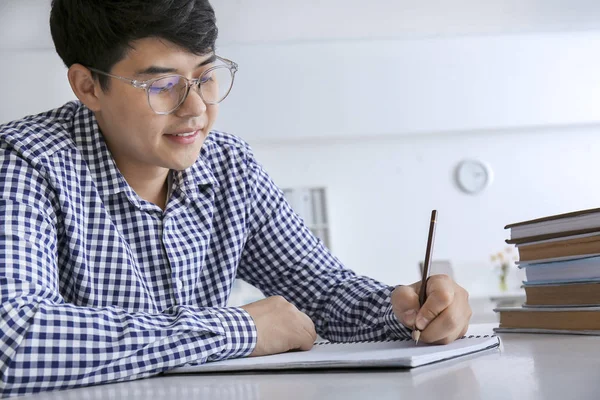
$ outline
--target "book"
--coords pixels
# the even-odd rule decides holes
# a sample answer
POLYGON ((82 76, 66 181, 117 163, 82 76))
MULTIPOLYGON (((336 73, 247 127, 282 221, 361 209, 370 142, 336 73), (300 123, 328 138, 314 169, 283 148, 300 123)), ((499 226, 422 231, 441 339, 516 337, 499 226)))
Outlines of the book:
POLYGON ((540 260, 581 255, 589 255, 600 254, 600 234, 593 234, 574 237, 554 239, 539 242, 517 245, 517 250, 519 254, 519 260, 523 262, 528 261, 540 260))
POLYGON ((600 209, 596 208, 561 214, 554 215, 536 219, 506 225, 504 229, 510 229, 511 239, 505 241, 510 244, 517 244, 529 242, 533 242, 555 238, 572 236, 600 232, 600 209))
POLYGON ((600 281, 595 282, 575 283, 563 283, 536 285, 525 284, 524 287, 526 294, 526 301, 524 306, 529 307, 566 306, 583 306, 600 305, 600 281))
POLYGON ((524 268, 528 284, 535 284, 583 281, 600 279, 600 256, 592 256, 558 261, 527 263, 518 262, 519 268, 524 268))
POLYGON ((556 331, 563 331, 575 333, 582 332, 600 332, 600 307, 566 307, 544 308, 516 307, 506 307, 493 310, 499 313, 500 319, 499 329, 506 330, 510 329, 529 330, 534 332, 542 330, 547 332, 556 331))
POLYGON ((541 329, 519 328, 494 328, 494 332, 499 333, 526 333, 549 334, 559 334, 582 335, 587 335, 600 336, 600 330, 587 330, 575 331, 571 330, 551 329, 541 329))
POLYGON ((493 311, 499 314, 500 325, 494 332, 557 333, 600 335, 600 208, 562 214, 506 225, 505 229, 511 229, 511 239, 505 242, 516 245, 519 255, 518 267, 525 270, 526 279, 524 283, 525 295, 525 302, 522 307, 499 307, 493 311))
POLYGON ((280 370, 348 368, 411 368, 455 358, 499 347, 500 339, 494 335, 470 335, 461 338, 447 345, 431 345, 419 343, 417 346, 412 339, 405 339, 371 342, 355 342, 347 343, 317 342, 310 351, 295 351, 259 357, 249 357, 210 362, 204 364, 183 366, 170 370, 165 374, 218 372, 280 370))

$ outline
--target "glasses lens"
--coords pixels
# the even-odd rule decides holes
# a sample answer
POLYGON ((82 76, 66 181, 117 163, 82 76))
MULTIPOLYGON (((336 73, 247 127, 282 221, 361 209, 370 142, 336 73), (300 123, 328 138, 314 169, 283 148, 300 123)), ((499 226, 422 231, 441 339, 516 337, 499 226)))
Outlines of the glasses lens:
POLYGON ((220 102, 226 98, 230 91, 233 83, 233 73, 227 66, 221 66, 208 71, 203 75, 201 77, 200 88, 202 97, 206 103, 215 104, 220 102))
POLYGON ((185 80, 183 77, 176 75, 172 75, 154 81, 148 89, 149 104, 154 111, 158 113, 167 113, 172 111, 178 107, 184 99, 187 89, 187 85, 185 80))

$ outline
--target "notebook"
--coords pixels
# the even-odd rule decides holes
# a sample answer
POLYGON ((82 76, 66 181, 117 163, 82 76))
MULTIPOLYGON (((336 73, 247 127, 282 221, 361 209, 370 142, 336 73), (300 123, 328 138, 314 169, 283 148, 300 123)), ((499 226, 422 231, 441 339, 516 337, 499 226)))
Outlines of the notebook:
POLYGON ((412 339, 406 339, 372 342, 335 343, 327 342, 317 342, 311 350, 291 352, 259 357, 250 357, 211 362, 200 365, 183 366, 166 372, 167 374, 216 372, 282 370, 338 368, 411 368, 455 358, 499 347, 500 339, 494 335, 470 335, 461 338, 447 345, 438 345, 416 344, 412 339))

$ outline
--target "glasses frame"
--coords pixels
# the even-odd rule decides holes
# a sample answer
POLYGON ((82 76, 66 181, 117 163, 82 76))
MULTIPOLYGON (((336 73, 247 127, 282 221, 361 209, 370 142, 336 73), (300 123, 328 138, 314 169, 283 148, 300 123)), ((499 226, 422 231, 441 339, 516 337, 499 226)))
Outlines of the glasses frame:
POLYGON ((178 74, 168 74, 147 80, 142 81, 128 78, 112 74, 90 67, 88 69, 99 74, 114 78, 128 83, 136 88, 145 90, 148 104, 152 111, 160 115, 169 115, 176 111, 185 101, 190 93, 190 89, 194 86, 198 87, 197 92, 206 105, 215 105, 223 101, 230 93, 234 83, 235 75, 238 70, 238 64, 228 59, 216 55, 216 60, 222 61, 225 65, 217 65, 210 68, 203 72, 200 78, 190 79, 178 74), (179 103, 171 110, 166 112, 159 112, 154 109, 150 102, 150 86, 158 80, 174 76, 182 78, 186 83, 186 92, 179 103), (221 68, 227 68, 231 71, 232 79, 231 84, 224 96, 218 102, 209 102, 204 97, 201 90, 202 80, 208 73, 221 68))

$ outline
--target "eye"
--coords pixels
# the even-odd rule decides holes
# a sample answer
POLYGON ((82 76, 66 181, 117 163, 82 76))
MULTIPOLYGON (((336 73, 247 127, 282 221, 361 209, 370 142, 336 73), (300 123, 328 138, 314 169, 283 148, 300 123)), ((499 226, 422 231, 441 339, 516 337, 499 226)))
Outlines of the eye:
POLYGON ((169 91, 175 86, 173 83, 169 82, 169 83, 162 85, 157 85, 156 83, 151 86, 150 85, 150 90, 153 94, 157 94, 169 91))
POLYGON ((160 94, 172 92, 180 83, 181 78, 176 76, 171 76, 169 77, 161 78, 152 83, 152 84, 149 88, 150 94, 160 94))
POLYGON ((213 74, 207 74, 201 77, 200 85, 205 83, 213 80, 212 75, 213 74))

